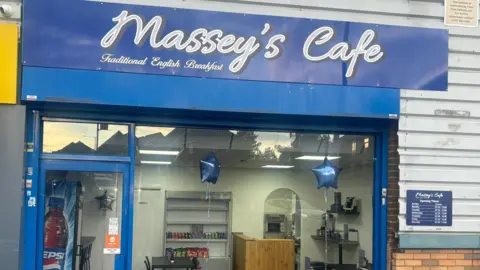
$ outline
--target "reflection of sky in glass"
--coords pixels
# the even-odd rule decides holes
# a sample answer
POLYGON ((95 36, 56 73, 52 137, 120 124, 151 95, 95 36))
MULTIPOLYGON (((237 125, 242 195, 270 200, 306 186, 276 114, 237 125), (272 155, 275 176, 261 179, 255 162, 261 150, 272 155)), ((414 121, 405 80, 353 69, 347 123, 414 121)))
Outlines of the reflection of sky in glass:
POLYGON ((166 136, 172 132, 175 128, 167 127, 159 127, 141 126, 137 126, 136 129, 136 136, 137 138, 147 136, 153 134, 160 133, 164 136, 166 136))
MULTIPOLYGON (((97 130, 97 124, 89 123, 78 123, 56 122, 45 122, 43 127, 44 131, 43 142, 43 151, 48 153, 58 151, 70 144, 80 142, 93 149, 95 148, 95 143, 97 135, 96 128, 97 130)), ((98 146, 100 146, 117 132, 124 134, 128 134, 128 126, 114 125, 108 124, 108 130, 99 130, 98 135, 98 146)))
MULTIPOLYGON (((337 155, 341 153, 356 152, 348 149, 358 136, 348 136, 347 141, 342 139, 340 144, 336 142, 345 135, 334 136, 333 134, 316 134, 281 132, 254 131, 250 132, 250 136, 254 134, 251 141, 257 145, 254 150, 252 145, 241 143, 242 138, 248 140, 248 131, 228 130, 188 129, 188 142, 196 142, 196 148, 208 149, 212 147, 212 143, 220 148, 215 149, 253 150, 255 155, 278 160, 284 152, 294 152, 313 155, 323 155, 327 152, 331 155, 337 155), (238 140, 238 144, 234 144, 235 148, 229 148, 233 145, 231 140, 238 140), (342 149, 342 145, 348 145, 345 149, 342 149)), ((124 135, 128 133, 128 126, 108 124, 108 130, 99 130, 97 143, 97 123, 44 122, 44 152, 56 152, 73 143, 81 143, 93 150, 95 149, 95 144, 98 143, 98 147, 102 146, 105 142, 117 133, 124 135)), ((169 144, 174 143, 182 149, 185 140, 184 133, 186 129, 182 128, 166 127, 136 126, 136 138, 143 138, 142 146, 150 145, 145 139, 150 139, 152 149, 161 150, 166 147, 173 147, 169 144), (164 145, 167 141, 162 142, 162 137, 170 137, 168 145, 164 145)), ((108 143, 125 144, 119 136, 108 143)), ((77 145, 74 149, 82 149, 81 145, 77 145)), ((361 137, 362 142, 366 137, 361 137)))
POLYGON ((290 133, 268 132, 254 132, 258 136, 256 141, 261 143, 259 147, 260 154, 264 154, 266 149, 272 149, 274 154, 277 159, 280 155, 279 147, 285 148, 290 147, 292 142, 293 142, 294 138, 290 133))

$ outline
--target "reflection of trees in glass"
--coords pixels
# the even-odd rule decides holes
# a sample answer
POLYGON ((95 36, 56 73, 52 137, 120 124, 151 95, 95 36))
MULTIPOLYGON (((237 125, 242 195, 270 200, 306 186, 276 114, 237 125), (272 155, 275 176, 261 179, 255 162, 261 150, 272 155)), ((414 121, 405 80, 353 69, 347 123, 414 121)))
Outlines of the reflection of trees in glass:
MULTIPOLYGON (((269 161, 278 161, 285 162, 291 160, 290 153, 294 148, 292 144, 293 144, 295 137, 295 133, 288 133, 289 140, 287 145, 284 139, 281 143, 269 144, 265 141, 261 142, 257 142, 257 149, 253 152, 256 159, 264 160, 269 161)), ((267 134, 277 136, 277 142, 279 139, 279 133, 271 132, 267 134)), ((284 132, 280 135, 286 135, 284 132)), ((258 139, 258 136, 254 139, 258 139)), ((263 133, 264 135, 268 133, 263 133)))
POLYGON ((318 147, 317 152, 320 152, 322 148, 323 146, 325 150, 323 151, 325 155, 329 155, 330 146, 338 142, 339 136, 339 134, 322 134, 318 136, 320 137, 321 142, 318 147))
POLYGON ((276 160, 280 157, 277 157, 277 155, 273 147, 268 147, 262 152, 264 153, 259 153, 259 157, 266 160, 276 160))
MULTIPOLYGON (((292 153, 300 154, 301 153, 317 153, 320 155, 325 155, 332 154, 331 151, 339 152, 338 146, 339 146, 341 135, 339 134, 311 134, 293 133, 294 132, 288 134, 290 141, 288 145, 284 144, 274 144, 270 146, 263 145, 262 141, 256 143, 257 149, 253 150, 255 158, 270 161, 288 162, 297 156, 292 157, 292 153), (335 146, 334 150, 331 146, 335 146)), ((257 135, 254 139, 258 139, 257 135)))
MULTIPOLYGON (((357 140, 354 136, 346 136, 339 134, 321 134, 286 132, 266 132, 262 131, 193 129, 164 127, 137 127, 137 148, 142 150, 175 151, 180 151, 180 155, 186 155, 182 160, 189 160, 196 157, 192 156, 195 151, 198 156, 202 155, 207 151, 216 151, 220 155, 232 155, 227 151, 236 151, 234 157, 229 159, 235 162, 249 160, 265 161, 275 163, 289 163, 296 158, 302 155, 324 155, 337 156, 341 153, 349 153, 351 144, 357 140), (184 152, 185 148, 190 150, 184 152)), ((73 142, 60 149, 57 153, 118 155, 128 155, 128 136, 118 128, 127 126, 120 126, 109 125, 107 130, 100 130, 95 138, 102 137, 97 148, 84 143, 83 141, 73 142)), ((362 154, 363 136, 358 141, 358 148, 357 153, 362 154)), ((69 134, 68 138, 74 138, 69 134)), ((157 158, 151 154, 151 158, 157 158)), ((86 137, 83 133, 82 138, 86 137)))
POLYGON ((257 142, 258 135, 253 131, 238 131, 236 135, 232 134, 232 135, 238 139, 240 139, 244 141, 240 144, 243 146, 243 145, 247 146, 251 146, 251 151, 255 154, 259 152, 259 148, 261 144, 260 142, 257 142))

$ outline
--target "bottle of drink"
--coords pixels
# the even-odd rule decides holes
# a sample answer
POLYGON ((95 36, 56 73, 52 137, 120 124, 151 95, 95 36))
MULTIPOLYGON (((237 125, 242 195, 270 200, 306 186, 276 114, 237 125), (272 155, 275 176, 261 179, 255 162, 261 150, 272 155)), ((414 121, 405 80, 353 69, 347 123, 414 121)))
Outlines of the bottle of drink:
POLYGON ((63 212, 64 210, 64 198, 50 197, 48 203, 49 209, 45 216, 44 225, 44 241, 43 264, 43 270, 64 270, 64 266, 68 239, 68 224, 63 212))

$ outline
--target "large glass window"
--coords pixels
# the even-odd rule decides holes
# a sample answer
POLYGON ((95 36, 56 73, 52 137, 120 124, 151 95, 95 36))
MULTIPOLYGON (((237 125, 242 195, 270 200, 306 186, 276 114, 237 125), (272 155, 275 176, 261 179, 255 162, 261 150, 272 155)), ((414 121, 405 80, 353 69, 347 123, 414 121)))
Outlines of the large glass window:
POLYGON ((71 154, 91 154, 115 156, 124 156, 128 155, 128 126, 122 125, 103 123, 89 123, 67 122, 45 121, 43 127, 43 142, 42 149, 44 153, 71 154))
POLYGON ((258 264, 265 264, 266 269, 305 269, 305 260, 318 269, 322 269, 324 261, 331 265, 348 265, 355 269, 358 262, 366 267, 372 262, 373 218, 372 200, 373 184, 374 137, 361 135, 325 134, 236 130, 221 130, 140 126, 136 128, 137 146, 137 159, 135 181, 134 238, 133 247, 133 269, 142 269, 146 257, 161 264, 160 258, 173 250, 176 257, 198 257, 204 268, 208 258, 208 269, 213 270, 235 269, 253 261, 258 264), (337 181, 338 189, 329 188, 326 202, 324 195, 325 188, 317 189, 317 181, 312 169, 322 164, 326 157, 334 167, 320 168, 323 182, 335 172, 334 168, 341 168, 337 181), (216 184, 210 185, 201 182, 200 161, 210 166, 213 162, 209 153, 213 153, 220 165, 220 173, 216 184), (245 254, 248 244, 251 254, 245 254))

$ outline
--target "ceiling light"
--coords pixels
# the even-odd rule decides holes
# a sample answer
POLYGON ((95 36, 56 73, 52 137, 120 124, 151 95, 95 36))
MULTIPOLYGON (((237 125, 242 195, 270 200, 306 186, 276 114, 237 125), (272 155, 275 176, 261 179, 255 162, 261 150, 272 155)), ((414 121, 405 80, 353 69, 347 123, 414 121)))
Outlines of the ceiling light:
POLYGON ((262 168, 269 168, 276 169, 274 168, 281 169, 287 169, 292 168, 295 166, 287 165, 264 165, 266 166, 262 166, 262 168))
POLYGON ((364 146, 366 149, 369 148, 369 138, 365 138, 364 141, 364 146))
MULTIPOLYGON (((312 156, 304 155, 306 156, 301 156, 294 159, 303 160, 324 160, 325 158, 325 156, 312 156)), ((340 159, 340 157, 336 156, 328 156, 326 157, 329 161, 330 160, 340 159)))
POLYGON ((179 154, 179 151, 168 151, 150 150, 139 150, 140 155, 141 154, 156 155, 168 155, 175 156, 179 154))
POLYGON ((164 165, 168 165, 172 163, 173 162, 167 161, 141 161, 141 164, 149 164, 164 165))

